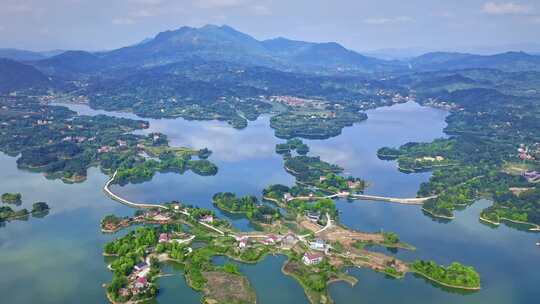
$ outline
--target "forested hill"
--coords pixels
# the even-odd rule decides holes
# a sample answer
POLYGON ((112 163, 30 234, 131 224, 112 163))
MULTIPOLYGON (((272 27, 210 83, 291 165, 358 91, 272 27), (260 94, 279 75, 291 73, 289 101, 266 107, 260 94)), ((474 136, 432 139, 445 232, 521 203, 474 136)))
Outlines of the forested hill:
POLYGON ((28 88, 41 89, 43 90, 52 85, 52 82, 50 78, 32 66, 17 62, 12 60, 0 58, 0 94, 7 93, 12 91, 23 90, 28 88))

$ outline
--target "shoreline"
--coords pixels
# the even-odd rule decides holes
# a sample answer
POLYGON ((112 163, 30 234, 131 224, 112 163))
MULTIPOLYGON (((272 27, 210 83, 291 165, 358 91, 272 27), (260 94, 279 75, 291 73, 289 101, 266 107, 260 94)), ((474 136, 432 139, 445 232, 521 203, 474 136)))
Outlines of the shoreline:
POLYGON ((439 284, 446 287, 463 290, 476 291, 481 290, 481 286, 475 287, 470 287, 454 285, 449 283, 442 282, 422 272, 420 272, 411 268, 410 272, 416 274, 417 274, 437 284, 439 284))
POLYGON ((454 220, 455 218, 455 216, 453 215, 450 217, 442 215, 440 215, 436 214, 431 211, 428 210, 423 207, 422 208, 421 210, 436 218, 451 220, 454 220))
POLYGON ((519 221, 510 219, 503 217, 499 217, 500 221, 498 222, 488 219, 480 215, 479 218, 481 221, 492 224, 493 225, 498 226, 505 221, 506 221, 518 224, 522 224, 527 225, 532 227, 526 230, 540 232, 540 225, 534 224, 534 223, 519 221))

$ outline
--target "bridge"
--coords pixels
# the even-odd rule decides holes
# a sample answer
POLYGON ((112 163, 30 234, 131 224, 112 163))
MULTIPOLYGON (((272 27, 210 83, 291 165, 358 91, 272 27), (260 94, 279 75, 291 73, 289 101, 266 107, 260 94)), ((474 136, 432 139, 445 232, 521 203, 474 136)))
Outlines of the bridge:
POLYGON ((116 176, 117 172, 116 170, 113 175, 105 185, 103 189, 103 190, 106 194, 108 196, 112 199, 120 203, 128 206, 133 208, 142 209, 154 209, 152 208, 168 209, 166 206, 155 204, 136 203, 123 198, 115 194, 109 189, 111 184, 114 180, 116 176))
POLYGON ((412 205, 423 205, 424 201, 438 197, 435 195, 427 197, 413 198, 399 198, 393 197, 379 196, 360 194, 352 194, 348 192, 341 192, 335 194, 324 196, 300 196, 291 198, 286 200, 289 201, 294 199, 305 200, 310 200, 325 199, 329 198, 331 199, 339 197, 346 198, 350 198, 358 200, 366 200, 381 201, 401 204, 412 205))
POLYGON ((365 200, 382 201, 401 204, 412 205, 423 205, 426 200, 433 199, 438 197, 435 195, 427 197, 413 198, 398 198, 392 197, 378 196, 358 194, 353 194, 349 196, 356 199, 365 200))
MULTIPOLYGON (((156 208, 163 209, 169 209, 168 207, 163 205, 155 204, 136 203, 123 198, 117 195, 110 190, 110 185, 114 180, 116 176, 117 172, 116 170, 113 175, 105 185, 103 189, 106 194, 112 199, 116 201, 129 207, 140 209, 152 209, 156 208)), ((198 221, 198 223, 222 235, 225 235, 225 232, 217 228, 202 221, 198 221)), ((187 211, 183 210, 175 211, 181 213, 187 216, 191 216, 187 211)))

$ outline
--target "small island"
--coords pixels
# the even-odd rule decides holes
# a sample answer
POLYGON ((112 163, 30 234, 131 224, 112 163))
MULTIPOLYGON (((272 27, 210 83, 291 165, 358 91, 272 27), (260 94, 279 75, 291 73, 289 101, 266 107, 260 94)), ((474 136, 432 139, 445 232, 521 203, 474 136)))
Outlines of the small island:
POLYGON ((0 222, 8 221, 18 219, 27 219, 29 214, 28 210, 27 209, 23 209, 16 211, 11 208, 12 207, 4 206, 0 206, 0 222))
POLYGON ((42 214, 47 212, 51 209, 50 208, 46 202, 37 202, 33 204, 32 207, 31 213, 34 215, 42 214))
POLYGON ((468 290, 478 290, 481 288, 480 283, 480 275, 475 271, 473 267, 463 265, 456 262, 447 267, 441 266, 432 261, 418 260, 411 264, 411 269, 416 273, 424 277, 429 280, 447 287, 468 290))
POLYGON ((1 197, 2 202, 6 204, 17 204, 15 205, 21 204, 22 200, 22 195, 19 193, 3 193, 1 197))

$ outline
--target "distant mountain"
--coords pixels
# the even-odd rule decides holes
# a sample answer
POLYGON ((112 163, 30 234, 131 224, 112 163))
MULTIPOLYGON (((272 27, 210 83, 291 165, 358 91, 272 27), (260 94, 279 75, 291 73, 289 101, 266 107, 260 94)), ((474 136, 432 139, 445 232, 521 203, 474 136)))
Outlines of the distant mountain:
POLYGON ((523 52, 509 52, 493 55, 487 55, 487 56, 462 53, 455 53, 438 52, 434 53, 428 53, 410 60, 411 68, 415 70, 425 71, 448 70, 473 69, 483 68, 494 69, 513 72, 516 71, 540 71, 540 56, 528 54, 523 52))
POLYGON ((68 77, 87 77, 98 74, 109 77, 119 71, 124 71, 135 68, 142 69, 182 62, 199 61, 231 63, 242 66, 260 66, 282 71, 334 75, 341 75, 379 73, 400 73, 481 68, 498 69, 504 71, 540 71, 540 57, 520 52, 511 52, 487 56, 460 53, 440 52, 428 53, 406 61, 389 61, 366 56, 346 48, 336 42, 316 43, 279 38, 261 41, 227 26, 207 25, 199 28, 183 27, 176 30, 161 32, 154 37, 133 45, 110 51, 92 53, 80 51, 69 51, 50 58, 34 61, 33 65, 46 74, 68 77))
POLYGON ((47 57, 39 53, 31 51, 17 49, 5 48, 4 49, 0 49, 0 58, 4 58, 19 61, 29 61, 45 59, 47 57))
POLYGON ((405 67, 396 62, 389 62, 374 58, 365 56, 353 51, 347 49, 335 42, 321 43, 314 43, 290 40, 283 38, 278 38, 264 41, 261 43, 276 57, 281 61, 291 66, 296 66, 301 69, 316 70, 353 71, 365 72, 367 73, 377 71, 387 71, 400 69, 405 67))
POLYGON ((42 60, 31 63, 41 71, 46 74, 67 77, 73 77, 82 76, 93 73, 103 69, 107 66, 105 61, 100 57, 91 53, 83 51, 67 51, 58 55, 42 60))
POLYGON ((259 41, 246 34, 237 31, 227 26, 207 25, 201 28, 183 27, 177 30, 159 33, 156 37, 143 43, 115 50, 104 54, 103 58, 116 67, 139 65, 147 66, 160 65, 199 58, 210 61, 216 60, 246 64, 270 65, 277 63, 259 41))
POLYGON ((32 66, 8 59, 0 59, 0 93, 4 94, 7 93, 20 90, 33 89, 45 89, 48 87, 52 86, 52 82, 50 78, 45 75, 32 66))
POLYGON ((55 50, 38 52, 18 49, 10 48, 0 48, 0 58, 5 58, 21 62, 41 60, 44 59, 61 54, 66 51, 62 50, 55 50))
POLYGON ((283 38, 261 41, 227 26, 206 25, 200 28, 184 27, 177 30, 163 32, 150 39, 146 39, 140 43, 112 51, 89 54, 67 52, 49 59, 36 62, 35 65, 43 71, 50 73, 69 72, 73 75, 96 72, 107 70, 140 67, 144 68, 194 60, 217 61, 233 63, 242 65, 261 66, 287 71, 302 71, 326 73, 359 72, 364 73, 402 69, 404 65, 368 57, 347 49, 336 43, 314 43, 290 40, 283 38), (76 65, 74 59, 77 55, 80 59, 76 65))

